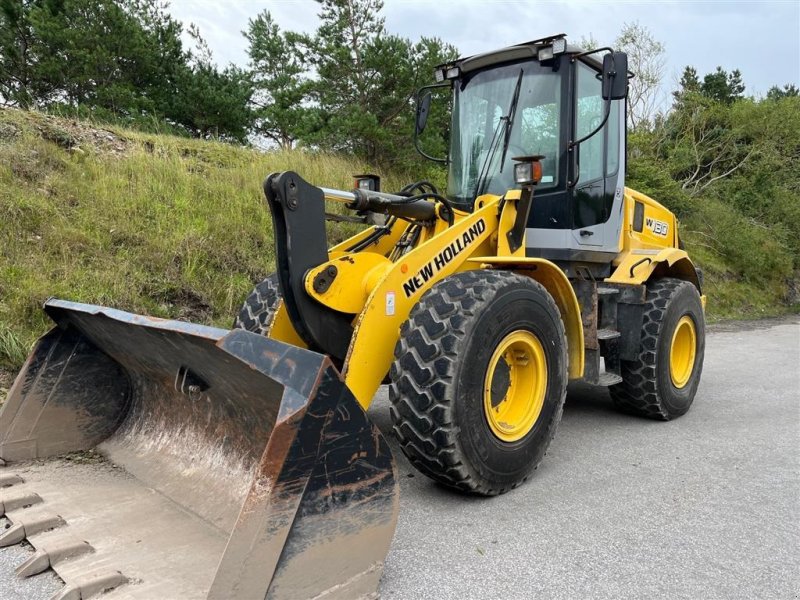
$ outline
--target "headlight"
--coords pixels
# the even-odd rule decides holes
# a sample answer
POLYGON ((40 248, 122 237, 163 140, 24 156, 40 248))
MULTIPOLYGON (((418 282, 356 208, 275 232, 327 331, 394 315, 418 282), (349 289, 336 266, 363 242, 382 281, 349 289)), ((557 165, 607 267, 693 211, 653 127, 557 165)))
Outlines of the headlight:
POLYGON ((531 157, 519 157, 512 159, 516 162, 514 169, 515 182, 520 186, 533 185, 537 184, 542 179, 542 168, 540 160, 541 156, 533 156, 531 157))

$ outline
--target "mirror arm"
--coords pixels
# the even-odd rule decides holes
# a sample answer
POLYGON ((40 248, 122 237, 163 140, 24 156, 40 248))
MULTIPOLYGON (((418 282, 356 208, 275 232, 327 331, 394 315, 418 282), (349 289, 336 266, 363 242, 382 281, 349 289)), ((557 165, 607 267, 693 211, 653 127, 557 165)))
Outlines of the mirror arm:
MULTIPOLYGON (((450 163, 448 158, 440 158, 434 157, 426 153, 421 147, 419 141, 419 132, 415 121, 414 128, 413 144, 416 150, 420 155, 427 159, 439 163, 446 164, 450 163)), ((445 87, 451 87, 451 82, 434 84, 421 87, 417 92, 417 110, 419 107, 419 102, 421 94, 426 90, 445 87)))
MULTIPOLYGON (((568 148, 569 152, 575 150, 575 160, 577 160, 579 145, 599 132, 605 125, 609 119, 612 100, 609 98, 606 102, 606 108, 605 115, 602 121, 595 130, 594 130, 587 135, 580 139, 569 143, 568 148)), ((579 173, 575 173, 575 177, 573 181, 568 182, 568 187, 572 188, 577 185, 579 178, 579 173)))
POLYGON ((602 129, 608 121, 610 114, 612 99, 606 99, 606 107, 605 114, 603 119, 596 129, 591 132, 582 138, 578 140, 569 143, 569 148, 572 148, 580 144, 588 139, 592 137, 602 129))
POLYGON ((578 59, 587 56, 600 52, 604 51, 609 52, 614 52, 613 48, 609 47, 602 47, 576 54, 571 57, 573 62, 578 59))

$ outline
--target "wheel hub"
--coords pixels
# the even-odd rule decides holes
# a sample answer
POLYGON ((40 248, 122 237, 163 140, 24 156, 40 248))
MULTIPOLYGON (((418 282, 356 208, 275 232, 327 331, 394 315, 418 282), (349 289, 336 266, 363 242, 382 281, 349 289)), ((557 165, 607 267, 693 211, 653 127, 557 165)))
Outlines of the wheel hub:
POLYGON ((535 424, 542 410, 547 386, 547 363, 543 345, 535 334, 526 330, 518 330, 509 334, 497 345, 489 362, 485 378, 484 391, 484 411, 488 425, 495 436, 505 442, 514 442, 526 436, 535 424))
POLYGON ((678 322, 672 337, 670 349, 670 374, 673 385, 679 389, 685 387, 692 375, 696 355, 697 339, 696 329, 693 321, 689 315, 684 315, 678 322))

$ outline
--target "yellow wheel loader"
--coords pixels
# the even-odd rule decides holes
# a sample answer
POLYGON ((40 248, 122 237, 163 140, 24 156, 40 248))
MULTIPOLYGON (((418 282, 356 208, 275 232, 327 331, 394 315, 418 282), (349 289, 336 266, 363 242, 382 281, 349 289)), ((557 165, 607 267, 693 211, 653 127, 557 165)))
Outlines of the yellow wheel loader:
POLYGON ((420 180, 393 194, 380 191, 378 178, 361 176, 352 192, 315 187, 293 172, 270 174, 263 186, 273 221, 278 270, 253 290, 231 331, 134 315, 111 309, 52 299, 44 307, 57 326, 39 341, 14 384, 0 417, 0 456, 8 464, 0 477, 0 509, 9 520, 0 545, 29 540, 36 552, 18 570, 25 577, 52 567, 67 585, 57 598, 72 600, 106 592, 106 598, 374 598, 396 522, 399 489, 389 446, 365 413, 381 383, 388 383, 394 433, 409 461, 430 478, 463 492, 484 495, 502 494, 525 481, 542 459, 559 423, 569 380, 608 386, 613 402, 623 410, 658 419, 673 419, 689 410, 700 379, 704 350, 702 277, 680 245, 677 219, 656 201, 625 187, 627 57, 609 49, 582 52, 559 35, 444 64, 418 96, 415 141, 420 145, 433 92, 442 88, 453 105, 446 191, 420 180), (326 243, 326 202, 340 202, 376 224, 332 248, 326 243))

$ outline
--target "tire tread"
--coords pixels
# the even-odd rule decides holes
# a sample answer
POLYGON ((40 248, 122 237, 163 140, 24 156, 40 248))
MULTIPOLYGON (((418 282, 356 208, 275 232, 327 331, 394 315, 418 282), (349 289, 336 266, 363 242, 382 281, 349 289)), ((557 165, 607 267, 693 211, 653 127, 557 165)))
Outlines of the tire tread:
POLYGON ((233 329, 242 329, 263 335, 268 335, 272 321, 281 301, 281 294, 276 274, 272 274, 257 285, 246 299, 233 325, 233 329))
POLYGON ((648 283, 642 331, 640 351, 636 359, 632 361, 621 361, 622 382, 609 387, 609 392, 614 404, 624 412, 658 420, 669 420, 673 417, 666 408, 659 395, 657 377, 657 349, 664 316, 673 297, 681 287, 694 285, 687 281, 671 278, 661 278, 648 283))
MULTIPOLYGON (((495 495, 504 493, 525 481, 541 459, 530 470, 523 479, 504 487, 488 487, 463 458, 457 441, 459 433, 453 413, 452 381, 475 319, 494 296, 512 278, 541 289, 555 315, 560 315, 555 302, 541 285, 533 279, 504 271, 481 270, 458 273, 440 282, 424 294, 403 325, 395 350, 395 360, 391 368, 389 394, 391 403, 390 412, 394 432, 405 455, 415 468, 440 483, 467 493, 483 495, 495 495)), ((545 449, 554 435, 561 415, 566 389, 565 385, 557 415, 550 424, 545 449)), ((563 323, 560 318, 556 321, 565 340, 563 323)), ((561 344, 564 361, 566 365, 566 344, 561 344)))

